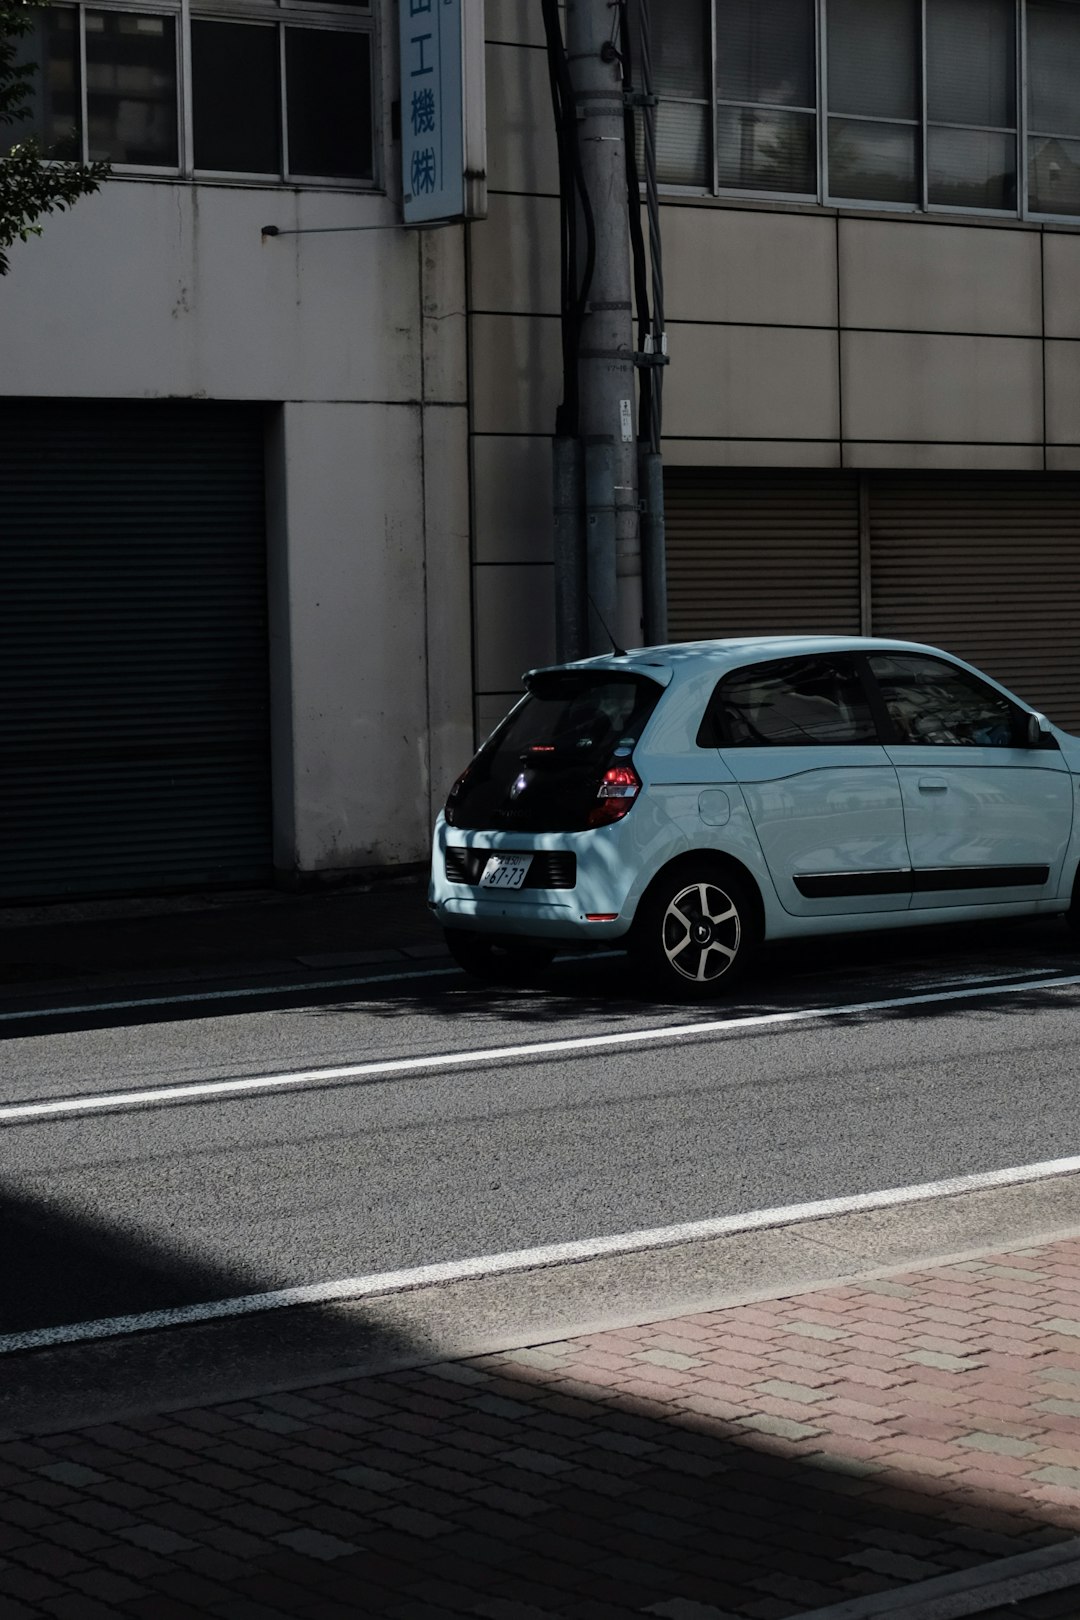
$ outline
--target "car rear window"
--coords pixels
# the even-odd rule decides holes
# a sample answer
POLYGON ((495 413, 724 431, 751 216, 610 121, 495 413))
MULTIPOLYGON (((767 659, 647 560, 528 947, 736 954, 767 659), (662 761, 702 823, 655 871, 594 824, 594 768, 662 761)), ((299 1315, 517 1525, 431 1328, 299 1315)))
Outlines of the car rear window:
POLYGON ((531 678, 527 697, 506 718, 477 755, 454 801, 453 825, 473 829, 517 828, 524 831, 576 830, 585 826, 604 772, 615 757, 629 757, 664 689, 649 678, 615 672, 555 671, 531 678))

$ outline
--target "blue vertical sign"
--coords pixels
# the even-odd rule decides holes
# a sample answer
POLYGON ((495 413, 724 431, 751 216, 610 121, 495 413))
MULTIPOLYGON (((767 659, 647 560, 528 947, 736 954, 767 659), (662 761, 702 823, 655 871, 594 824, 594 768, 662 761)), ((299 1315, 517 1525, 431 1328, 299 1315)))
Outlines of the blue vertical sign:
POLYGON ((398 0, 400 19, 401 103, 404 220, 406 224, 481 217, 487 204, 483 166, 483 0, 398 0), (466 149, 479 141, 479 165, 466 149), (477 50, 480 54, 479 86, 476 82, 477 50))

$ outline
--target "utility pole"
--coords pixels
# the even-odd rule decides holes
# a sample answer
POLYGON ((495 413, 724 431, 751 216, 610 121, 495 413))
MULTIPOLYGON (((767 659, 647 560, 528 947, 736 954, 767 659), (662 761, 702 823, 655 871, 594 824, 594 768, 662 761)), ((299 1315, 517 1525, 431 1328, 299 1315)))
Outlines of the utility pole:
POLYGON ((580 437, 583 444, 586 529, 586 574, 589 597, 587 645, 590 652, 608 651, 611 645, 600 619, 604 620, 621 647, 642 643, 642 589, 635 424, 635 368, 623 89, 617 41, 620 10, 617 0, 567 0, 565 28, 567 65, 573 90, 582 181, 595 226, 595 261, 582 323, 578 355, 580 398, 580 437))

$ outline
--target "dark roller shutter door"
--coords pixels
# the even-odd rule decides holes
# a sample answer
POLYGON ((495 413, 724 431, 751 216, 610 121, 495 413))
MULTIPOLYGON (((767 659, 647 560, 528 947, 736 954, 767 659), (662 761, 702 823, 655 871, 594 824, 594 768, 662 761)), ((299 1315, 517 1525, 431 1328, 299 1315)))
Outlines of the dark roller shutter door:
POLYGON ((994 676, 1063 727, 1080 731, 1080 479, 1066 476, 877 477, 872 480, 870 500, 873 624, 874 633, 923 641, 946 648, 994 676))
POLYGON ((210 403, 16 402, 0 406, 0 897, 143 893, 166 888, 257 881, 271 872, 267 646, 262 412, 256 408, 210 403))
POLYGON ((857 634, 859 629, 859 500, 857 479, 850 475, 669 469, 665 478, 670 637, 678 641, 743 635, 815 633, 857 634))

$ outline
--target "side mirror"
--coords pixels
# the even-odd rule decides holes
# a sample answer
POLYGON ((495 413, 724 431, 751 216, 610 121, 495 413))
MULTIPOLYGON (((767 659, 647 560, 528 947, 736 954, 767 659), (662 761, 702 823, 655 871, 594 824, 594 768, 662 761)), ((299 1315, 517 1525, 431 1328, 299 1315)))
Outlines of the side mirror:
POLYGON ((1053 735, 1049 722, 1044 715, 1032 712, 1026 715, 1026 745, 1031 748, 1039 748, 1045 746, 1047 739, 1052 739, 1053 735))

